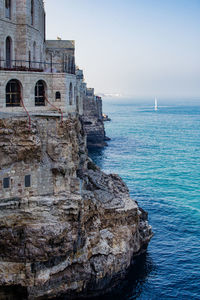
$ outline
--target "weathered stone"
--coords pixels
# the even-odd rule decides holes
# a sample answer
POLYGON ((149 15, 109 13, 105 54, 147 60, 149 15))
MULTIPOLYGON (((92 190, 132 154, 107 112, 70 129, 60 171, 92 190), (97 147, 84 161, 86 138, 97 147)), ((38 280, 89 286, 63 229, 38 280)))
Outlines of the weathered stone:
POLYGON ((84 130, 87 136, 87 144, 88 148, 93 147, 103 147, 107 145, 106 141, 110 140, 110 139, 106 137, 102 114, 102 99, 99 97, 94 95, 94 90, 92 89, 87 89, 87 93, 83 100, 83 110, 82 121, 84 130))
POLYGON ((70 300, 81 295, 97 295, 104 289, 111 288, 114 284, 113 277, 122 276, 130 264, 132 257, 145 250, 152 236, 152 232, 147 220, 147 213, 140 209, 135 201, 130 198, 128 189, 119 176, 114 174, 106 175, 87 157, 85 138, 80 121, 76 118, 70 118, 61 125, 58 118, 34 118, 31 131, 27 130, 24 118, 1 120, 0 151, 0 180, 3 181, 4 175, 13 179, 9 189, 1 188, 0 195, 0 299, 6 299, 5 286, 27 293, 27 299, 50 299, 66 293, 70 300), (31 187, 25 188, 24 183, 24 176, 28 171, 31 176, 31 187))

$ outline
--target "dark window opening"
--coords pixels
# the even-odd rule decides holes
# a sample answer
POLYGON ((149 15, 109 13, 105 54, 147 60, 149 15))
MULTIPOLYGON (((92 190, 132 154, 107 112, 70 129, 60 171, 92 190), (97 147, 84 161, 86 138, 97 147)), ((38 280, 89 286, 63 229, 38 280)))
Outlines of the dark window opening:
POLYGON ((55 95, 55 100, 61 100, 61 94, 58 90, 55 95))
POLYGON ((35 1, 31 0, 31 25, 34 25, 34 2, 35 1))
POLYGON ((6 178, 4 178, 3 181, 3 186, 5 189, 10 187, 10 178, 8 177, 6 178))
POLYGON ((78 113, 79 111, 79 96, 77 96, 76 99, 76 109, 78 113))
POLYGON ((21 90, 20 83, 16 80, 10 80, 6 86, 6 107, 13 107, 20 106, 21 98, 21 90))
POLYGON ((31 187, 31 175, 26 175, 25 178, 25 187, 31 187))
POLYGON ((5 0, 5 17, 11 19, 11 0, 5 0))
POLYGON ((12 42, 10 37, 7 37, 6 40, 6 67, 9 68, 11 67, 12 47, 12 42))
POLYGON ((36 60, 36 42, 34 42, 33 45, 33 61, 35 64, 36 60))
POLYGON ((35 106, 45 106, 45 86, 43 81, 41 80, 40 80, 36 83, 35 90, 35 106))
POLYGON ((29 51, 29 69, 31 66, 31 51, 29 51))
POLYGON ((73 95, 72 87, 72 83, 70 83, 69 92, 69 105, 72 105, 73 95))

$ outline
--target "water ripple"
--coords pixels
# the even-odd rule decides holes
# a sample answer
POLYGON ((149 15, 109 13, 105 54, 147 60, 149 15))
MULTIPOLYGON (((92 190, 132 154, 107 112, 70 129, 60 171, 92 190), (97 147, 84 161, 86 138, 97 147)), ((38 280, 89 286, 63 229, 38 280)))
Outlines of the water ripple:
POLYGON ((200 106, 162 106, 156 114, 152 108, 114 102, 106 104, 104 110, 111 116, 112 122, 106 124, 107 135, 113 139, 104 150, 94 151, 90 153, 95 162, 107 173, 118 173, 126 182, 130 190, 131 196, 137 200, 141 206, 149 212, 149 218, 155 234, 149 246, 147 260, 140 261, 141 273, 133 268, 131 273, 116 293, 108 295, 100 299, 181 299, 200 299, 200 186, 199 182, 200 174, 200 106))

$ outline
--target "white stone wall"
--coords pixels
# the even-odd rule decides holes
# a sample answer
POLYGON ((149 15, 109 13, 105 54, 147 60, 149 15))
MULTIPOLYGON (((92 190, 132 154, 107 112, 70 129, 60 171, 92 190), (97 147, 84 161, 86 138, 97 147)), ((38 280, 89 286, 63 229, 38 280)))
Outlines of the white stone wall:
POLYGON ((47 103, 46 107, 35 106, 35 86, 38 80, 43 80, 46 85, 46 95, 48 99, 51 103, 57 107, 62 109, 63 112, 76 112, 76 104, 74 92, 74 87, 76 87, 76 76, 74 75, 63 73, 53 73, 31 72, 5 71, 0 71, 0 111, 8 112, 12 112, 23 111, 23 107, 6 107, 6 86, 8 82, 12 79, 16 79, 21 83, 22 89, 22 96, 25 107, 31 111, 35 111, 56 110, 47 103), (73 98, 72 105, 69 105, 69 88, 71 82, 72 86, 73 98), (58 90, 61 94, 61 99, 56 102, 55 95, 58 90))
POLYGON ((67 93, 66 102, 66 106, 67 112, 71 113, 72 112, 76 112, 76 96, 74 92, 74 88, 76 87, 76 75, 67 74, 66 79, 66 95, 67 93), (72 83, 72 105, 70 105, 69 96, 70 83, 72 83))
POLYGON ((76 82, 77 88, 76 102, 77 112, 81 115, 83 115, 84 112, 83 107, 84 100, 86 93, 87 89, 87 85, 84 81, 84 77, 83 70, 81 70, 78 68, 77 67, 76 72, 77 84, 76 82))
POLYGON ((49 165, 42 165, 38 163, 34 165, 27 164, 29 165, 24 164, 22 168, 22 163, 16 163, 9 167, 10 168, 5 168, 0 170, 0 199, 16 198, 16 197, 51 194, 54 190, 53 178, 52 174, 50 170, 51 169, 49 165), (31 175, 31 187, 25 187, 25 175, 31 175), (3 188, 3 178, 9 178, 10 184, 9 188, 3 188))
POLYGON ((16 3, 14 0, 12 6, 11 19, 9 19, 5 17, 5 2, 4 0, 0 0, 0 55, 1 59, 5 59, 5 45, 6 37, 9 36, 11 37, 12 41, 12 56, 11 54, 12 59, 15 59, 16 58, 15 53, 16 45, 15 41, 16 33, 16 3))
POLYGON ((62 72, 74 73, 75 71, 75 41, 71 40, 47 40, 46 43, 46 60, 50 65, 51 61, 53 64, 53 68, 55 71, 62 72))
POLYGON ((0 53, 1 59, 5 59, 5 41, 8 36, 10 36, 12 40, 12 60, 22 60, 29 61, 29 51, 31 51, 31 58, 33 61, 33 47, 34 41, 36 44, 36 61, 44 60, 45 56, 45 48, 44 41, 45 37, 44 22, 44 18, 45 14, 42 0, 34 0, 34 22, 32 26, 31 21, 31 0, 11 0, 11 19, 5 18, 5 0, 0 0, 0 53))
MULTIPOLYGON (((83 72, 79 69, 79 77, 73 74, 69 74, 68 72, 74 71, 74 63, 75 41, 57 40, 45 41, 45 19, 44 4, 42 0, 34 0, 34 17, 33 24, 31 24, 31 0, 11 0, 11 19, 5 18, 5 0, 0 0, 0 59, 6 60, 6 39, 9 35, 12 41, 12 49, 11 60, 28 61, 22 65, 36 69, 40 69, 44 68, 44 72, 7 71, 0 70, 0 111, 14 112, 19 111, 23 111, 23 107, 6 107, 6 102, 5 91, 7 82, 12 79, 16 79, 20 81, 22 86, 22 94, 24 103, 27 108, 32 111, 54 110, 48 103, 45 107, 35 107, 35 85, 38 80, 44 80, 47 86, 47 96, 49 101, 67 113, 79 112, 79 114, 83 114, 83 100, 87 91, 87 87, 83 78, 83 72), (52 54, 53 62, 60 64, 60 67, 53 66, 53 73, 51 73, 51 66, 39 63, 46 60, 50 64, 52 54), (69 92, 70 82, 72 85, 72 105, 69 101, 69 92), (55 94, 58 90, 61 94, 61 99, 56 101, 55 94), (31 56, 31 61, 37 62, 29 64, 29 52, 31 56), (66 73, 63 73, 63 62, 66 67, 66 73)), ((0 67, 4 66, 5 62, 1 62, 0 67)))
POLYGON ((77 111, 81 116, 83 113, 83 90, 82 79, 77 79, 77 88, 76 103, 76 107, 77 111))
MULTIPOLYGON (((30 15, 31 7, 31 1, 27 0, 26 12, 27 20, 26 18, 26 23, 28 24, 26 29, 27 39, 26 37, 27 43, 27 48, 26 55, 27 59, 29 55, 27 51, 31 51, 31 60, 34 60, 34 52, 34 42, 36 51, 35 60, 39 62, 45 60, 45 49, 44 42, 45 38, 44 21, 44 12, 43 1, 39 0, 34 0, 34 21, 33 25, 29 25, 31 24, 31 13, 30 15)), ((39 67, 38 63, 37 65, 36 63, 36 67, 39 67)))

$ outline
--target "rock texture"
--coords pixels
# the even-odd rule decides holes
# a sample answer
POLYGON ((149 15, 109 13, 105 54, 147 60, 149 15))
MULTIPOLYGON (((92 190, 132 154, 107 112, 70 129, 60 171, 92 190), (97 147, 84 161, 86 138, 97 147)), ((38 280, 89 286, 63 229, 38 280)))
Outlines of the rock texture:
MULTIPOLYGON (((12 182, 10 190, 6 192, 5 197, 0 199, 0 299, 5 299, 8 294, 6 287, 21 289, 28 299, 50 299, 65 294, 71 299, 81 296, 97 295, 114 285, 117 277, 122 275, 130 264, 132 258, 145 250, 152 236, 152 232, 147 220, 147 214, 130 198, 128 189, 119 176, 114 174, 106 175, 87 156, 85 137, 80 122, 77 118, 65 120, 62 126, 57 118, 37 118, 32 121, 32 127, 30 133, 27 127, 25 118, 0 120, 0 178, 6 172, 13 172, 5 176, 11 176, 12 182), (30 170, 33 177, 33 185, 27 190, 21 187, 19 192, 15 185, 23 175, 24 170, 30 170), (44 177, 43 168, 47 171, 44 177), (40 186, 45 185, 45 189, 40 186)), ((13 298, 11 294, 9 299, 17 299, 13 298)))
POLYGON ((110 139, 106 137, 103 119, 102 112, 102 100, 100 97, 96 96, 92 95, 94 96, 86 96, 84 97, 83 106, 83 111, 82 122, 85 133, 87 137, 87 145, 89 148, 94 147, 103 147, 107 145, 106 141, 110 140, 110 139))

